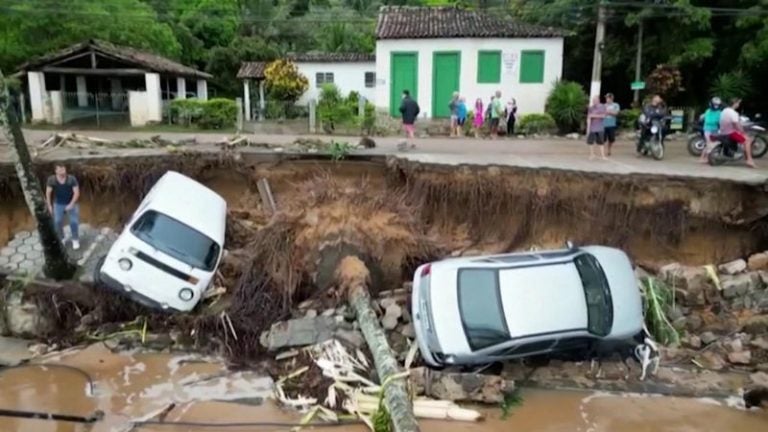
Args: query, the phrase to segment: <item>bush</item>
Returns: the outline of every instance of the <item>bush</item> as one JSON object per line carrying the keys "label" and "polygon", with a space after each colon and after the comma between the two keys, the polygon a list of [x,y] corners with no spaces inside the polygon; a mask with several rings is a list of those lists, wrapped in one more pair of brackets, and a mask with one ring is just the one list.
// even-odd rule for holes
{"label": "bush", "polygon": [[640,109],[626,109],[620,111],[618,115],[619,127],[625,129],[635,129],[637,126],[637,121],[642,112]]}
{"label": "bush", "polygon": [[674,96],[683,90],[682,84],[683,84],[682,76],[680,72],[676,67],[668,65],[658,65],[646,78],[647,87],[650,94],[659,94],[665,98],[669,98]]}
{"label": "bush", "polygon": [[742,98],[748,95],[748,94],[752,88],[752,84],[748,76],[741,71],[736,71],[720,74],[712,85],[710,91],[713,96],[719,96],[727,105],[730,99],[735,97]]}
{"label": "bush", "polygon": [[556,129],[556,124],[551,115],[544,113],[546,114],[528,114],[521,117],[516,126],[519,132],[527,135],[534,134],[542,134],[553,133]]}
{"label": "bush", "polygon": [[269,63],[265,69],[265,82],[270,98],[282,101],[288,101],[295,102],[308,89],[309,85],[308,79],[300,73],[296,65],[290,61],[281,59]]}
{"label": "bush", "polygon": [[198,121],[198,126],[203,129],[220,129],[234,126],[237,120],[237,106],[235,101],[229,99],[217,98],[204,102],[202,112]]}
{"label": "bush", "polygon": [[170,104],[170,113],[172,123],[188,126],[195,125],[203,129],[220,129],[234,126],[237,119],[237,107],[235,101],[232,100],[219,98],[205,101],[194,99],[173,100]]}
{"label": "bush", "polygon": [[360,95],[356,92],[350,92],[346,98],[343,98],[338,88],[334,84],[329,84],[322,87],[318,103],[318,117],[322,123],[322,127],[326,133],[333,133],[337,127],[351,127],[357,129],[361,129],[362,133],[370,134],[374,127],[376,118],[374,105],[366,101],[363,118],[358,117]]}
{"label": "bush", "polygon": [[588,99],[587,95],[581,86],[575,82],[561,81],[555,84],[547,99],[545,111],[554,119],[560,132],[565,134],[579,130],[586,116],[586,107],[588,103]]}

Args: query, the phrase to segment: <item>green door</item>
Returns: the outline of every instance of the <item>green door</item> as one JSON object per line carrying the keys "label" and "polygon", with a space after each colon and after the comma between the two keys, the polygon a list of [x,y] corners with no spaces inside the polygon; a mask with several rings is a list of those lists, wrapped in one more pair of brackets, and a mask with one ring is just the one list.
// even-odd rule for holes
{"label": "green door", "polygon": [[400,117],[399,109],[402,97],[402,92],[407,89],[410,93],[412,98],[418,102],[418,91],[417,87],[418,77],[418,62],[416,53],[396,53],[391,54],[391,59],[390,112],[393,117]]}
{"label": "green door", "polygon": [[433,54],[432,109],[432,117],[449,117],[450,113],[449,104],[454,92],[459,91],[460,67],[460,54],[457,52],[437,52]]}

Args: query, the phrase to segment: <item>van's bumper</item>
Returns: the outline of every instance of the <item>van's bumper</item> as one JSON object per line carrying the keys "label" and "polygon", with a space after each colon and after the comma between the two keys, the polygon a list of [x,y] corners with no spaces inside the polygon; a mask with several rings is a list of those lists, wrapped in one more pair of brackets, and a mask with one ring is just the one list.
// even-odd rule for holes
{"label": "van's bumper", "polygon": [[103,272],[99,272],[99,281],[104,286],[115,292],[128,298],[133,301],[142,305],[148,308],[162,311],[175,312],[182,312],[179,310],[169,306],[164,307],[161,303],[139,293],[133,289],[127,290],[123,284],[109,276],[109,275]]}

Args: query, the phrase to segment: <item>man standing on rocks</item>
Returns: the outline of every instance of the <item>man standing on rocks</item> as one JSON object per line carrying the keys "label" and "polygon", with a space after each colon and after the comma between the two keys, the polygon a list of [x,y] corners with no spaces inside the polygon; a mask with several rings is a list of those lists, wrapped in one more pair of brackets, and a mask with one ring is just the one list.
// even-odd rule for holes
{"label": "man standing on rocks", "polygon": [[64,215],[68,216],[72,239],[72,247],[74,251],[80,249],[79,236],[79,205],[77,204],[80,196],[79,185],[77,180],[74,176],[68,175],[65,165],[56,163],[55,168],[55,174],[51,176],[47,179],[46,192],[46,198],[49,212],[53,215],[55,227],[60,237],[64,242],[68,241],[64,238],[63,231]]}

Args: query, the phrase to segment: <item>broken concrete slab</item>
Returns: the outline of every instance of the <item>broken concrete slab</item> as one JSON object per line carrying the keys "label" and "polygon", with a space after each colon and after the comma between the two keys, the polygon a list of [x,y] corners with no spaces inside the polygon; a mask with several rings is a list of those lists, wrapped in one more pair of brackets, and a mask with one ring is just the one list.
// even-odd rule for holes
{"label": "broken concrete slab", "polygon": [[748,266],[746,261],[743,259],[739,259],[727,263],[721,264],[718,268],[719,271],[727,275],[734,275],[742,272],[746,270]]}
{"label": "broken concrete slab", "polygon": [[495,404],[503,402],[505,395],[512,392],[515,388],[514,381],[504,379],[496,375],[486,375],[475,373],[445,372],[433,370],[423,367],[410,370],[411,382],[416,393],[443,400],[486,403]]}
{"label": "broken concrete slab", "polygon": [[334,334],[339,327],[338,322],[334,317],[319,317],[303,318],[290,320],[273,324],[269,331],[262,333],[260,340],[261,344],[270,351],[280,350],[280,349],[313,345],[323,342],[332,338]]}
{"label": "broken concrete slab", "polygon": [[11,367],[16,366],[34,357],[33,353],[29,348],[34,342],[29,340],[17,338],[0,336],[0,367]]}

